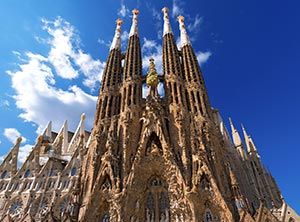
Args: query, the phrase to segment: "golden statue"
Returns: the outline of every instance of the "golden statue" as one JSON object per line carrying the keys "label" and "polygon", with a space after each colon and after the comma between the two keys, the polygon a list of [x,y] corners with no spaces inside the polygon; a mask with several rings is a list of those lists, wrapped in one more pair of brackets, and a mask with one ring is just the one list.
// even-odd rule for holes
{"label": "golden statue", "polygon": [[158,79],[158,75],[155,67],[154,60],[152,57],[149,61],[150,62],[149,67],[148,73],[146,79],[146,83],[150,88],[150,96],[156,96],[157,94]]}

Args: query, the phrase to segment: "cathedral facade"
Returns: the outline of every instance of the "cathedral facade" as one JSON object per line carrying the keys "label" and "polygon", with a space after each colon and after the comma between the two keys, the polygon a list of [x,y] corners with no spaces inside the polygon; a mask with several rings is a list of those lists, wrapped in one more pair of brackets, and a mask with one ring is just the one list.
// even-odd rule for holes
{"label": "cathedral facade", "polygon": [[[180,48],[177,47],[168,16],[168,8],[163,8],[163,73],[158,75],[153,58],[149,62],[149,67],[146,77],[142,72],[142,57],[138,27],[138,10],[133,10],[132,24],[126,51],[121,51],[121,30],[122,20],[118,20],[103,76],[97,104],[93,128],[91,132],[86,131],[84,126],[85,114],[82,115],[76,132],[69,132],[66,121],[59,132],[53,132],[50,122],[43,133],[38,138],[26,161],[18,168],[17,163],[21,137],[17,141],[0,166],[0,221],[50,221],[111,222],[229,222],[239,221],[260,222],[293,222],[300,221],[299,216],[286,204],[272,175],[263,165],[253,140],[243,127],[244,141],[230,119],[232,136],[230,135],[218,111],[211,106],[200,67],[188,36],[183,16],[178,17],[180,33]],[[160,82],[164,87],[164,95],[159,95],[157,87]],[[143,99],[142,88],[146,84],[148,88],[148,95]]]}

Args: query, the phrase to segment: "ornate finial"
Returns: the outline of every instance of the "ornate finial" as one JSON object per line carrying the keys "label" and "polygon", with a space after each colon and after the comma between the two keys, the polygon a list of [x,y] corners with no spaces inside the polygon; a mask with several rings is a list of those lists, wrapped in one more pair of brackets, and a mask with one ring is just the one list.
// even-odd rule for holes
{"label": "ornate finial", "polygon": [[87,114],[83,113],[81,115],[81,121],[84,121],[86,119],[86,115]]}
{"label": "ornate finial", "polygon": [[185,19],[184,16],[180,15],[177,17],[178,21],[184,22]]}
{"label": "ornate finial", "polygon": [[116,20],[116,24],[119,26],[121,26],[123,24],[123,20],[119,18]]}
{"label": "ornate finial", "polygon": [[138,15],[139,14],[139,10],[137,9],[133,9],[132,12],[134,15]]}
{"label": "ornate finial", "polygon": [[40,145],[43,141],[44,139],[44,136],[42,135],[40,135],[37,140],[37,141]]}
{"label": "ornate finial", "polygon": [[170,10],[166,7],[163,7],[162,10],[163,13],[168,13],[169,11]]}
{"label": "ornate finial", "polygon": [[135,9],[133,11],[132,9],[133,16],[132,21],[132,25],[130,30],[129,37],[134,35],[138,35],[138,28],[137,24],[138,22],[138,18],[139,10]]}
{"label": "ornate finial", "polygon": [[121,19],[117,19],[116,21],[116,25],[115,34],[111,45],[110,50],[116,49],[120,49],[121,47],[121,25],[123,24],[123,20]]}
{"label": "ornate finial", "polygon": [[164,7],[162,10],[162,11],[164,15],[164,25],[163,32],[163,36],[169,33],[172,33],[172,31],[170,23],[168,14],[169,10],[167,7]]}
{"label": "ornate finial", "polygon": [[22,137],[18,137],[16,140],[16,144],[20,144],[22,141]]}
{"label": "ornate finial", "polygon": [[81,118],[80,124],[79,127],[80,135],[84,135],[85,133],[85,126],[84,121],[86,117],[85,113],[82,113]]}
{"label": "ornate finial", "polygon": [[179,23],[180,33],[181,43],[181,47],[186,46],[184,45],[189,45],[191,44],[188,36],[187,33],[184,22],[185,19],[184,16],[180,15],[177,18]]}
{"label": "ornate finial", "polygon": [[150,95],[152,96],[156,96],[157,94],[158,77],[158,75],[155,66],[154,59],[152,58],[149,59],[150,65],[149,63],[149,68],[146,80],[147,85],[150,87]]}

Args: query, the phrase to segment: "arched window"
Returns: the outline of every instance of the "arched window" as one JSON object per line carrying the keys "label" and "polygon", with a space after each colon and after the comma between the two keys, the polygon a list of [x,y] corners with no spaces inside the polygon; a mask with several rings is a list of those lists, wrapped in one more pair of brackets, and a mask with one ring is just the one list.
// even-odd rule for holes
{"label": "arched window", "polygon": [[204,173],[203,173],[200,179],[200,188],[203,190],[210,190],[210,183],[208,178],[206,174]]}
{"label": "arched window", "polygon": [[27,169],[24,174],[24,178],[26,178],[30,176],[30,171],[31,170]]}
{"label": "arched window", "polygon": [[170,209],[168,194],[166,187],[164,185],[163,181],[158,177],[154,177],[149,180],[147,194],[146,198],[145,215],[145,221],[148,222],[161,222],[159,221],[169,222],[170,220],[170,212],[169,207]]}
{"label": "arched window", "polygon": [[162,146],[158,136],[153,132],[150,136],[146,146],[146,155],[153,154],[162,154]]}
{"label": "arched window", "polygon": [[105,213],[101,220],[101,222],[109,222],[110,221],[110,217],[108,213]]}
{"label": "arched window", "polygon": [[204,222],[212,222],[213,220],[213,216],[210,210],[211,209],[206,209],[204,216]]}
{"label": "arched window", "polygon": [[23,204],[24,203],[20,200],[17,200],[13,202],[9,209],[9,214],[14,217],[19,217],[22,212]]}
{"label": "arched window", "polygon": [[70,174],[71,176],[75,176],[77,172],[77,168],[75,167],[74,166],[71,170]]}
{"label": "arched window", "polygon": [[3,179],[7,178],[8,174],[6,170],[1,174],[1,179]]}
{"label": "arched window", "polygon": [[101,186],[101,189],[102,191],[111,190],[112,187],[110,178],[107,176],[106,176]]}

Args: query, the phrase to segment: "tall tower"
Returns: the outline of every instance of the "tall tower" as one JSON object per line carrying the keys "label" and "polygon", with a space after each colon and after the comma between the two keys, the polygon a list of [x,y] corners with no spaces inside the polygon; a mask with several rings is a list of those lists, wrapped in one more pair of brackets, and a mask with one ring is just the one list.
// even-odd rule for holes
{"label": "tall tower", "polygon": [[187,105],[190,111],[196,115],[204,116],[211,116],[211,110],[206,89],[205,87],[204,80],[202,73],[199,66],[197,58],[193,49],[189,38],[187,32],[183,16],[178,16],[179,27],[180,31],[181,52],[182,58],[182,64],[185,82],[185,91],[187,101]]}
{"label": "tall tower", "polygon": [[122,19],[117,19],[115,33],[110,49],[109,54],[104,72],[96,110],[94,125],[85,161],[84,161],[81,169],[82,173],[81,182],[82,186],[81,191],[81,200],[82,206],[79,215],[79,220],[84,221],[89,221],[93,210],[95,201],[102,202],[102,208],[105,208],[105,202],[98,196],[95,195],[99,193],[99,184],[103,183],[105,187],[111,187],[116,185],[116,181],[120,179],[120,171],[114,170],[119,167],[119,162],[115,161],[118,154],[117,132],[121,103],[120,85],[122,80],[122,67],[121,38],[121,31]]}
{"label": "tall tower", "polygon": [[[121,104],[120,127],[119,131],[121,142],[121,147],[123,154],[123,161],[124,178],[128,175],[130,166],[131,166],[134,154],[136,150],[136,144],[131,142],[139,140],[138,139],[141,128],[139,121],[141,117],[142,95],[142,60],[140,42],[138,30],[138,16],[139,12],[136,8],[132,12],[132,21],[127,48],[125,54],[124,66],[121,90]],[[127,138],[133,138],[130,140]]]}

